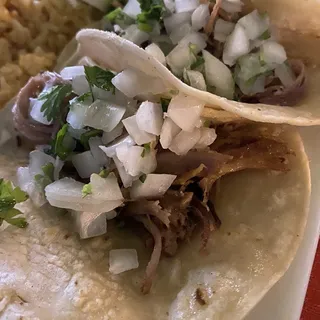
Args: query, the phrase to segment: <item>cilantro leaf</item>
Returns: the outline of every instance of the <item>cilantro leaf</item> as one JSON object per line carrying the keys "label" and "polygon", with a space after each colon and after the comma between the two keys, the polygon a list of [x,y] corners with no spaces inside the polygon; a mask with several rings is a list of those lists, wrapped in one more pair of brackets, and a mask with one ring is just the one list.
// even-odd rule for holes
{"label": "cilantro leaf", "polygon": [[85,184],[82,189],[82,196],[83,198],[89,195],[90,194],[92,194],[92,186],[89,182],[89,184]]}
{"label": "cilantro leaf", "polygon": [[93,97],[92,87],[95,86],[99,88],[104,90],[111,91],[115,94],[115,88],[111,81],[115,75],[110,71],[104,70],[97,66],[84,66],[85,71],[85,75],[90,87],[90,90]]}
{"label": "cilantro leaf", "polygon": [[205,63],[203,62],[205,62],[203,57],[202,56],[198,56],[195,58],[197,58],[195,62],[192,64],[190,68],[193,70],[199,67]]}
{"label": "cilantro leaf", "polygon": [[28,195],[18,187],[13,188],[11,181],[5,181],[4,179],[0,179],[0,226],[5,221],[10,224],[16,226],[20,228],[25,228],[28,224],[24,217],[13,218],[23,213],[19,210],[13,207],[18,203],[23,202],[28,199]]}
{"label": "cilantro leaf", "polygon": [[144,148],[141,154],[142,159],[143,158],[150,152],[151,148],[151,143],[148,143],[143,145]]}
{"label": "cilantro leaf", "polygon": [[42,166],[43,175],[39,174],[37,174],[34,178],[36,182],[40,187],[40,188],[44,190],[46,186],[52,183],[54,179],[54,165],[51,163],[49,163],[44,166]]}
{"label": "cilantro leaf", "polygon": [[153,29],[153,25],[151,21],[160,21],[164,12],[166,11],[164,4],[162,0],[138,0],[139,4],[140,2],[141,13],[137,15],[137,17],[136,21],[140,30],[147,32],[151,32]]}
{"label": "cilantro leaf", "polygon": [[109,170],[105,169],[103,169],[99,174],[99,176],[103,178],[107,178],[110,172]]}
{"label": "cilantro leaf", "polygon": [[120,25],[125,25],[127,26],[132,24],[135,22],[134,19],[129,16],[125,13],[123,12],[122,8],[119,7],[117,8],[105,15],[105,18],[111,22],[112,23]]}
{"label": "cilantro leaf", "polygon": [[147,176],[145,175],[147,174],[144,174],[140,176],[139,180],[143,183],[145,182]]}
{"label": "cilantro leaf", "polygon": [[90,97],[92,97],[92,93],[90,92],[86,92],[88,93],[85,93],[77,97],[76,97],[70,101],[70,103],[71,105],[75,103],[79,103],[83,102],[89,98]]}
{"label": "cilantro leaf", "polygon": [[98,129],[93,129],[86,132],[81,135],[80,140],[81,144],[83,145],[85,149],[89,149],[89,140],[90,138],[102,135],[103,131]]}
{"label": "cilantro leaf", "polygon": [[58,132],[53,142],[52,143],[51,153],[60,157],[61,160],[65,160],[72,152],[73,150],[70,149],[64,145],[64,139],[68,131],[68,125],[66,124],[64,124],[60,130]]}
{"label": "cilantro leaf", "polygon": [[170,104],[171,99],[163,98],[160,99],[160,100],[163,112],[167,112],[169,104]]}
{"label": "cilantro leaf", "polygon": [[271,37],[271,33],[270,30],[267,30],[257,39],[262,40],[266,40],[270,38]]}
{"label": "cilantro leaf", "polygon": [[72,92],[72,88],[71,84],[61,84],[59,85],[54,86],[47,92],[42,93],[38,96],[38,100],[45,100],[41,108],[41,112],[43,112],[48,121],[52,121],[56,119],[60,116],[60,111],[62,103],[66,97],[70,96]]}

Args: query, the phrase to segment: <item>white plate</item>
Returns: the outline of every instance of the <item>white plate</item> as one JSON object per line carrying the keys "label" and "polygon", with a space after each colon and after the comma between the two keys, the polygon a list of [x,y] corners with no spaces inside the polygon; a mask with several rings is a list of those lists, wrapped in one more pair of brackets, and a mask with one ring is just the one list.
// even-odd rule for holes
{"label": "white plate", "polygon": [[302,243],[294,260],[293,263],[285,275],[266,295],[245,320],[299,320],[301,313],[309,281],[311,271],[319,238],[320,228],[320,135],[320,130],[316,127],[311,128],[302,128],[300,131],[304,141],[306,150],[310,160],[311,176],[312,186],[311,203],[309,215],[305,234],[303,238]]}

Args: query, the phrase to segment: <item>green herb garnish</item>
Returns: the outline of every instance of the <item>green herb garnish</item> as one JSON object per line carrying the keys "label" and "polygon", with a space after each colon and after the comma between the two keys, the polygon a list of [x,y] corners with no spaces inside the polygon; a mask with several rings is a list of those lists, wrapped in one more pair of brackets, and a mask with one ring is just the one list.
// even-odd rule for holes
{"label": "green herb garnish", "polygon": [[95,86],[101,89],[115,93],[115,88],[111,81],[115,75],[110,71],[104,70],[97,66],[84,66],[86,78],[89,84],[91,93],[93,98],[93,94],[92,87]]}
{"label": "green herb garnish", "polygon": [[165,98],[161,98],[160,100],[163,112],[167,112],[169,104],[170,104],[171,99]]}
{"label": "green herb garnish", "polygon": [[211,121],[209,120],[205,120],[204,125],[203,123],[203,127],[205,127],[209,128],[211,124]]}
{"label": "green herb garnish", "polygon": [[70,101],[70,105],[74,104],[75,103],[82,103],[89,98],[92,97],[92,93],[90,92],[86,92],[88,93],[85,93],[77,97],[76,97]]}
{"label": "green herb garnish", "polygon": [[51,154],[59,156],[61,160],[64,160],[74,151],[64,145],[64,139],[68,131],[68,125],[66,124],[64,124],[60,130],[58,132],[55,138],[52,143]]}
{"label": "green herb garnish", "polygon": [[38,96],[38,100],[45,100],[41,108],[41,113],[42,111],[49,122],[50,122],[56,119],[60,116],[60,112],[61,106],[65,98],[69,96],[72,92],[72,88],[71,84],[61,84],[59,85],[53,86],[49,91],[42,93]]}
{"label": "green herb garnish", "polygon": [[137,17],[136,22],[140,30],[147,32],[151,32],[153,30],[153,26],[152,21],[160,21],[164,12],[166,11],[165,6],[162,0],[137,0],[140,4],[141,12]]}
{"label": "green herb garnish", "polygon": [[46,186],[52,183],[54,179],[54,165],[51,163],[49,163],[42,167],[43,175],[41,174],[37,174],[34,178],[39,187],[43,190],[44,190]]}
{"label": "green herb garnish", "polygon": [[148,144],[144,144],[143,147],[144,148],[141,154],[141,157],[144,158],[149,152],[150,154],[151,147],[151,143],[146,143]]}
{"label": "green herb garnish", "polygon": [[262,40],[266,40],[270,38],[271,36],[271,34],[269,30],[267,30],[257,39]]}
{"label": "green herb garnish", "polygon": [[99,176],[103,178],[107,178],[110,173],[110,171],[106,169],[104,169],[100,171]]}
{"label": "green herb garnish", "polygon": [[143,183],[144,183],[147,177],[147,176],[148,175],[144,174],[140,176],[139,180]]}
{"label": "green herb garnish", "polygon": [[13,188],[11,181],[5,181],[4,179],[0,179],[0,226],[5,221],[10,224],[16,226],[20,228],[25,228],[28,224],[25,218],[23,217],[14,218],[18,215],[22,214],[22,212],[14,207],[17,203],[25,202],[28,198],[28,195],[18,187]]}
{"label": "green herb garnish", "polygon": [[196,61],[192,64],[190,68],[193,70],[196,69],[205,63],[204,58],[201,56],[197,56],[196,59]]}
{"label": "green herb garnish", "polygon": [[89,184],[85,184],[82,189],[82,196],[83,198],[89,195],[90,194],[92,194],[92,186],[89,182]]}
{"label": "green herb garnish", "polygon": [[106,15],[105,14],[105,18],[111,22],[111,23],[120,25],[125,26],[127,26],[132,24],[136,21],[135,20],[122,11],[124,10],[119,7],[110,12]]}
{"label": "green herb garnish", "polygon": [[81,135],[80,140],[81,144],[83,145],[85,149],[89,149],[89,139],[93,137],[100,136],[102,135],[103,131],[98,129],[93,129],[86,132]]}

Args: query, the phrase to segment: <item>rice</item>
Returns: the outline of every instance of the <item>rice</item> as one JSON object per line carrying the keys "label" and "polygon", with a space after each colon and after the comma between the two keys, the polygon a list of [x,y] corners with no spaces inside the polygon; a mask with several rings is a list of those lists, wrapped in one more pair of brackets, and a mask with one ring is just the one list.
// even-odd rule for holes
{"label": "rice", "polygon": [[89,24],[95,12],[91,7],[77,0],[0,0],[0,107],[3,107],[6,102],[14,96],[21,87],[25,84],[29,77],[35,75],[41,71],[51,69],[55,63],[58,54],[67,43],[74,35],[76,31]]}

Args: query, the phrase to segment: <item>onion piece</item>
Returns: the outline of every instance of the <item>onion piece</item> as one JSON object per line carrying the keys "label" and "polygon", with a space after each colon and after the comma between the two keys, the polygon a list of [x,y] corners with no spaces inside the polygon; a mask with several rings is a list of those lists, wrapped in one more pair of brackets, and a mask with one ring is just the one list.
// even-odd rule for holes
{"label": "onion piece", "polygon": [[107,227],[106,214],[104,213],[81,212],[79,212],[81,211],[71,211],[73,217],[75,221],[76,231],[78,232],[81,239],[86,239],[102,235],[106,233],[107,231]]}
{"label": "onion piece", "polygon": [[134,139],[135,143],[139,145],[145,144],[155,140],[156,139],[155,135],[148,133],[145,131],[140,129],[137,122],[137,116],[135,115],[123,120],[122,122],[130,136]]}
{"label": "onion piece", "polygon": [[169,174],[148,174],[144,182],[138,180],[134,182],[132,187],[130,190],[130,195],[131,199],[148,198],[157,198],[162,197],[169,188],[177,176]]}
{"label": "onion piece", "polygon": [[87,151],[82,153],[74,155],[71,160],[80,177],[83,178],[88,178],[90,177],[92,173],[99,173],[101,169],[101,167],[99,163],[95,160],[91,152]]}
{"label": "onion piece", "polygon": [[175,1],[173,0],[164,0],[164,4],[166,8],[171,14],[175,12]]}
{"label": "onion piece", "polygon": [[70,125],[73,129],[83,129],[85,125],[84,124],[87,110],[92,103],[92,100],[89,98],[84,101],[85,102],[79,102],[76,98],[70,101],[70,107],[66,120]]}
{"label": "onion piece", "polygon": [[199,128],[195,128],[192,132],[182,131],[174,138],[169,148],[169,150],[177,154],[178,155],[184,155],[188,153],[191,149],[195,147],[195,146],[199,141],[201,136],[201,132]]}
{"label": "onion piece", "polygon": [[175,4],[176,12],[178,13],[187,12],[191,12],[195,10],[199,5],[199,0],[175,0]]}
{"label": "onion piece", "polygon": [[111,220],[117,217],[117,212],[114,210],[111,211],[106,213],[106,218],[107,220]]}
{"label": "onion piece", "polygon": [[231,34],[228,37],[225,44],[223,52],[223,62],[229,66],[233,66],[238,58],[250,52],[250,43],[245,31],[245,30],[241,25],[237,24],[235,28]]}
{"label": "onion piece", "polygon": [[94,61],[89,57],[87,56],[82,57],[79,61],[78,64],[78,65],[83,66],[94,66],[96,65]]}
{"label": "onion piece", "polygon": [[[153,172],[156,168],[157,164],[156,157],[156,150],[151,150],[148,152],[144,152],[144,148],[139,146],[125,147],[127,146],[121,146],[116,149],[117,157],[124,167],[127,173],[134,177],[139,175],[142,173],[147,174]],[[143,157],[143,153],[145,153],[144,155]]]}
{"label": "onion piece", "polygon": [[109,163],[110,162],[105,153],[101,150],[99,146],[102,145],[102,139],[99,137],[93,137],[89,139],[89,144],[90,150],[94,159],[98,163],[100,167],[107,166]]}
{"label": "onion piece", "polygon": [[171,32],[170,36],[169,36],[173,44],[178,44],[178,42],[191,32],[192,28],[190,23],[186,23],[181,25]]}
{"label": "onion piece", "polygon": [[203,91],[207,91],[207,88],[205,80],[203,75],[201,72],[194,70],[186,70],[186,74],[189,82],[191,86],[195,88]]}
{"label": "onion piece", "polygon": [[275,69],[275,74],[280,80],[285,87],[290,87],[294,85],[296,78],[296,77],[291,68],[285,63],[284,63],[280,65]]}
{"label": "onion piece", "polygon": [[196,98],[180,93],[171,100],[169,105],[167,114],[182,130],[191,132],[200,118],[200,116],[204,108],[205,102],[201,101]]}
{"label": "onion piece", "polygon": [[196,145],[195,144],[195,148],[199,149],[203,149],[209,146],[216,140],[217,136],[216,132],[214,128],[210,128],[202,127],[204,128],[200,128],[200,138]]}
{"label": "onion piece", "polygon": [[101,199],[102,201],[106,201],[122,200],[124,199],[118,184],[117,178],[113,172],[112,172],[105,178],[100,177],[98,174],[92,174],[90,178],[90,183],[92,187],[92,197],[96,199]]}
{"label": "onion piece", "polygon": [[138,95],[148,93],[158,94],[161,93],[166,92],[167,88],[162,80],[154,77],[149,76],[143,72],[133,69],[126,69],[116,75],[112,80],[113,85],[128,97],[133,98]]}
{"label": "onion piece", "polygon": [[33,98],[29,98],[30,104],[30,117],[35,121],[43,124],[48,125],[52,124],[52,121],[48,121],[46,116],[44,116],[44,112],[41,111],[41,109],[45,101],[44,100],[40,100]]}
{"label": "onion piece", "polygon": [[250,13],[239,19],[238,24],[242,26],[244,29],[247,35],[250,40],[254,40],[258,38],[260,36],[266,31],[267,31],[270,25],[269,19],[267,15],[262,15],[257,11],[259,10],[255,10]]}
{"label": "onion piece", "polygon": [[261,54],[265,63],[269,65],[280,64],[284,63],[287,59],[287,55],[285,50],[283,46],[280,44],[274,41],[267,41],[262,44],[261,49]]}
{"label": "onion piece", "polygon": [[83,1],[96,8],[103,12],[106,12],[107,9],[109,4],[107,1],[103,0],[83,0]]}
{"label": "onion piece", "polygon": [[82,191],[84,184],[73,179],[69,178],[63,178],[47,186],[45,189],[46,198],[51,205],[55,207],[87,212],[100,213],[108,212],[120,206],[123,202],[123,200],[109,200],[97,198],[90,194],[85,197],[82,196]]}
{"label": "onion piece", "polygon": [[191,18],[193,30],[198,31],[203,28],[205,27],[208,22],[210,17],[209,4],[200,4],[195,10],[192,14]]}
{"label": "onion piece", "polygon": [[68,127],[68,134],[73,138],[77,140],[80,140],[81,139],[81,135],[87,132],[89,130],[87,129],[73,129],[71,125],[69,126]]}
{"label": "onion piece", "polygon": [[189,49],[190,43],[192,46],[192,52],[195,54],[197,54],[207,46],[207,37],[205,34],[197,32],[192,32],[186,36],[178,43],[182,45],[187,45]]}
{"label": "onion piece", "polygon": [[243,3],[239,0],[223,0],[221,4],[221,9],[222,9],[228,13],[237,13],[242,11]]}
{"label": "onion piece", "polygon": [[61,77],[65,80],[72,80],[74,77],[79,76],[85,76],[84,66],[72,66],[70,67],[65,67],[60,73]]}
{"label": "onion piece", "polygon": [[189,12],[184,12],[182,13],[176,13],[168,17],[166,17],[163,19],[165,28],[167,33],[168,34],[169,34],[179,26],[185,23],[190,23],[191,21],[191,13]]}
{"label": "onion piece", "polygon": [[214,39],[221,42],[225,42],[227,38],[227,36],[231,34],[231,33],[234,29],[235,25],[234,23],[227,21],[223,21],[225,20],[218,18],[220,19],[217,19],[214,29]]}
{"label": "onion piece", "polygon": [[135,142],[130,135],[125,135],[125,136],[121,137],[116,140],[110,145],[107,147],[103,146],[99,146],[100,148],[107,156],[111,158],[115,156],[116,154],[116,149],[119,147],[124,145],[128,147],[135,145]]}
{"label": "onion piece", "polygon": [[163,149],[168,149],[173,139],[181,130],[181,128],[174,123],[169,117],[165,118],[161,131],[160,136],[160,143]]}
{"label": "onion piece", "polygon": [[80,96],[90,91],[90,88],[85,76],[75,76],[72,80],[72,88],[75,93]]}
{"label": "onion piece", "polygon": [[126,110],[126,108],[118,104],[114,103],[110,103],[105,101],[99,100],[95,100],[95,102],[90,105],[86,110],[84,124],[88,126],[108,132],[112,131],[120,122]]}
{"label": "onion piece", "polygon": [[125,33],[122,37],[134,43],[139,46],[143,43],[148,40],[150,35],[146,32],[143,31],[139,29],[138,25],[134,24],[131,24],[126,30],[125,28]]}
{"label": "onion piece", "polygon": [[43,152],[38,150],[35,150],[29,153],[29,168],[31,176],[33,177],[39,174],[43,175],[42,167],[48,164],[49,163],[55,164],[55,159],[51,156]]}
{"label": "onion piece", "polygon": [[140,3],[136,0],[129,0],[125,6],[124,5],[123,12],[129,16],[134,19],[136,19],[137,15],[141,13]]}
{"label": "onion piece", "polygon": [[234,83],[233,76],[229,68],[218,59],[205,50],[203,50],[203,57],[205,61],[205,74],[206,80],[208,85],[215,87],[216,91],[216,94],[233,100],[234,90]]}
{"label": "onion piece", "polygon": [[110,250],[109,255],[109,272],[116,275],[139,267],[139,264],[137,252],[135,249],[117,249],[115,250]]}
{"label": "onion piece", "polygon": [[145,48],[145,50],[146,52],[151,55],[157,60],[164,65],[166,65],[166,61],[165,56],[163,52],[157,44],[153,43],[149,45]]}
{"label": "onion piece", "polygon": [[[124,187],[125,188],[131,187],[133,182],[135,178],[127,173],[123,165],[115,155],[113,158],[115,164],[121,180]],[[136,178],[138,178],[137,176]]]}
{"label": "onion piece", "polygon": [[123,125],[121,121],[112,131],[108,132],[104,132],[102,138],[102,144],[107,145],[114,140],[122,135],[124,126]]}
{"label": "onion piece", "polygon": [[145,101],[140,106],[135,117],[139,129],[152,134],[156,135],[160,135],[161,130],[163,122],[163,113],[161,105],[153,102]]}

